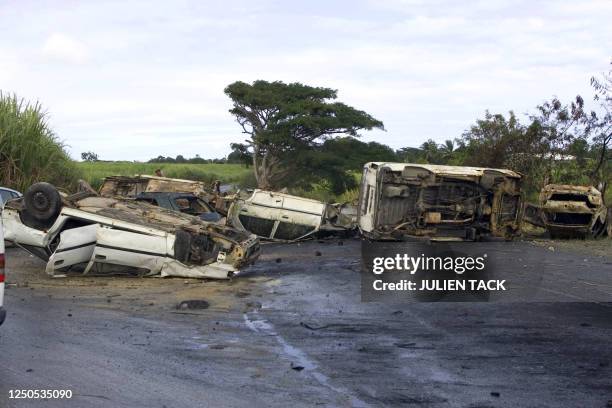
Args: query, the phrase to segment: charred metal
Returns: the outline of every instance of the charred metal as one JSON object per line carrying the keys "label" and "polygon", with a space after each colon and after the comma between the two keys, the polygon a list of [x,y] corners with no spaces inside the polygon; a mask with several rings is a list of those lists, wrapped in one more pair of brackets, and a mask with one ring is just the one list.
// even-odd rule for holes
{"label": "charred metal", "polygon": [[549,184],[541,190],[539,198],[543,224],[553,238],[579,238],[592,237],[596,238],[606,234],[607,225],[612,223],[609,212],[603,202],[601,192],[592,186],[581,186],[571,185]]}
{"label": "charred metal", "polygon": [[364,166],[359,204],[359,226],[363,234],[370,238],[399,240],[414,237],[459,240],[477,240],[486,236],[502,237],[509,240],[520,233],[522,207],[521,184],[521,175],[510,170],[466,167],[396,163],[369,163]]}

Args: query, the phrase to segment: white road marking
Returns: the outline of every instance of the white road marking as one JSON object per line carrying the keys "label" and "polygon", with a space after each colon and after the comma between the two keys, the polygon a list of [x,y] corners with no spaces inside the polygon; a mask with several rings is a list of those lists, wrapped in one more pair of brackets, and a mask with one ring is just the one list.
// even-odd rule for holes
{"label": "white road marking", "polygon": [[[363,401],[353,394],[346,388],[333,385],[328,377],[318,370],[318,365],[313,361],[300,349],[289,344],[281,335],[277,333],[272,324],[263,319],[251,319],[246,312],[243,316],[246,326],[254,332],[274,337],[282,348],[286,356],[295,361],[318,382],[323,386],[349,398],[352,407],[361,408],[369,407],[370,405]],[[253,312],[255,315],[257,312]]]}

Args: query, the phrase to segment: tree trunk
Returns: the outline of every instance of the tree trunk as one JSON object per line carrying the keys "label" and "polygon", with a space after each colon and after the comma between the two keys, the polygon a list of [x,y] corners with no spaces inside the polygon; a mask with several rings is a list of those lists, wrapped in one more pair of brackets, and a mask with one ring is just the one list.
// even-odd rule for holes
{"label": "tree trunk", "polygon": [[259,167],[257,159],[258,157],[259,151],[260,150],[255,147],[253,153],[253,158],[252,156],[253,164],[253,169],[255,178],[258,185],[259,187],[259,182],[260,178],[259,173]]}
{"label": "tree trunk", "polygon": [[602,145],[601,152],[599,156],[599,159],[596,168],[593,170],[592,175],[592,179],[598,181],[598,174],[603,164],[606,159],[607,144],[612,140],[612,135],[605,135],[602,141]]}
{"label": "tree trunk", "polygon": [[269,159],[269,152],[266,152],[263,156],[259,167],[257,171],[258,174],[257,179],[258,188],[264,190],[272,190],[272,185],[271,179],[272,174],[271,170],[268,165]]}

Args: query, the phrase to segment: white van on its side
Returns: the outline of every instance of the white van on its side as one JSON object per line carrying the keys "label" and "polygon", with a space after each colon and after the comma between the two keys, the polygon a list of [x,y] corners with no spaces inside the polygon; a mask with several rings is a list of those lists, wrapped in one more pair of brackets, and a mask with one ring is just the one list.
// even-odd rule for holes
{"label": "white van on its side", "polygon": [[404,240],[423,239],[453,241],[473,241],[494,237],[510,239],[520,234],[523,200],[521,190],[522,175],[511,170],[502,169],[406,163],[369,162],[365,164],[360,189],[358,222],[361,233],[371,240]]}

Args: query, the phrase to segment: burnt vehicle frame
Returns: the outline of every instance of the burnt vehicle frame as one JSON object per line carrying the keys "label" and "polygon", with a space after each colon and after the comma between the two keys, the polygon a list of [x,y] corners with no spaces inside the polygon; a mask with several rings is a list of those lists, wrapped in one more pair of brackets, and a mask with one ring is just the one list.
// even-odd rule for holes
{"label": "burnt vehicle frame", "polygon": [[542,222],[552,238],[596,238],[606,235],[612,224],[611,211],[605,206],[601,192],[593,186],[566,185],[560,184],[548,184],[541,189],[539,197],[539,205]]}
{"label": "burnt vehicle frame", "polygon": [[[251,232],[266,240],[280,242],[292,242],[316,236],[324,236],[332,234],[351,234],[355,229],[355,209],[346,204],[328,204],[320,201],[283,193],[256,189],[251,191],[242,191],[229,195],[208,191],[203,182],[154,176],[142,175],[138,176],[110,176],[105,179],[99,191],[101,195],[109,197],[118,196],[132,198],[137,200],[150,201],[157,197],[162,201],[156,203],[164,208],[186,212],[165,199],[172,199],[181,196],[192,201],[197,198],[219,213],[226,216],[226,224],[240,230]],[[220,218],[215,221],[223,222]]]}
{"label": "burnt vehicle frame", "polygon": [[402,163],[371,162],[364,166],[360,190],[358,214],[358,225],[365,238],[377,240],[430,239],[437,240],[462,240],[473,241],[485,238],[502,238],[509,240],[520,234],[522,214],[521,174],[505,169]]}
{"label": "burnt vehicle frame", "polygon": [[256,189],[251,192],[239,192],[232,197],[227,216],[228,225],[254,233],[262,239],[279,242],[293,242],[317,236],[338,235],[350,235],[355,228],[355,219],[352,206],[344,204],[329,204],[316,200],[283,193]]}
{"label": "burnt vehicle frame", "polygon": [[[159,205],[165,208],[181,211],[175,203],[168,203],[160,194],[185,194],[185,199],[194,200],[190,197],[196,197],[204,203],[210,211],[214,211],[220,215],[219,220],[227,214],[231,200],[225,199],[225,194],[221,194],[213,192],[206,187],[205,183],[198,181],[165,177],[146,175],[124,176],[119,175],[105,177],[101,186],[97,192],[99,195],[107,197],[120,197],[146,200],[149,198],[161,197],[161,201]],[[213,217],[205,217],[203,219],[211,221]],[[191,213],[193,215],[201,215],[207,213],[195,214]]]}

